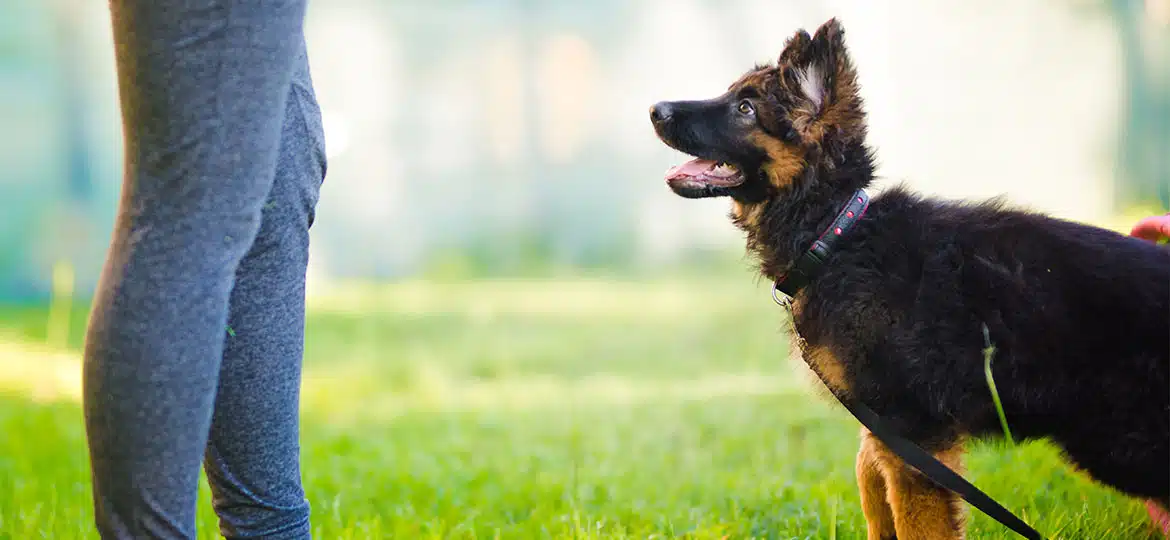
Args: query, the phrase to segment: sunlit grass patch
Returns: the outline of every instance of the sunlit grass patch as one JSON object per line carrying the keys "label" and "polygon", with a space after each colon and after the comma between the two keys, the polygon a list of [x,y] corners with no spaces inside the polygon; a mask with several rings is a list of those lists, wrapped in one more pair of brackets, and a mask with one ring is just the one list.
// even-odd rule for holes
{"label": "sunlit grass patch", "polygon": [[75,351],[63,350],[46,345],[21,341],[7,340],[0,333],[0,391],[19,394],[38,401],[53,401],[61,399],[78,400],[81,394],[81,377],[80,358]]}
{"label": "sunlit grass patch", "polygon": [[[831,401],[808,388],[789,363],[782,311],[771,302],[766,285],[741,277],[611,283],[596,281],[413,283],[354,287],[311,303],[307,326],[302,433],[303,472],[317,538],[632,538],[864,538],[864,528],[853,473],[859,424]],[[64,348],[46,346],[46,308],[0,308],[0,538],[94,538],[82,415],[76,398],[84,307],[71,312]],[[1046,533],[1061,538],[1153,538],[1142,506],[1072,473],[1048,444],[975,444],[968,461],[968,478]],[[970,538],[1005,538],[1003,528],[974,511]],[[204,495],[199,513],[200,538],[215,538],[215,522]]]}

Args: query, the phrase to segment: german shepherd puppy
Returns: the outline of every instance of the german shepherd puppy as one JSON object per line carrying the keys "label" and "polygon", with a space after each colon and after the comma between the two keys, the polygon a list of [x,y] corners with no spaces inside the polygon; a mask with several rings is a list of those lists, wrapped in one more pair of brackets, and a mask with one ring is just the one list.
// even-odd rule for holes
{"label": "german shepherd puppy", "polygon": [[[834,392],[865,403],[899,431],[960,473],[963,440],[1003,433],[984,372],[985,327],[994,346],[993,376],[1010,429],[1019,438],[1048,438],[1062,449],[1069,461],[1096,480],[1130,495],[1170,505],[1170,249],[1102,229],[1008,207],[1000,201],[965,203],[924,198],[898,186],[873,197],[866,212],[836,242],[817,275],[791,299],[792,322],[806,363]],[[655,132],[666,145],[697,158],[668,171],[666,181],[673,192],[686,198],[729,197],[733,222],[746,233],[747,246],[767,279],[782,278],[874,176],[874,158],[866,143],[866,119],[855,70],[845,46],[843,26],[833,18],[810,35],[802,29],[789,38],[775,65],[758,66],[733,83],[725,94],[708,100],[660,102],[649,111]],[[963,539],[966,522],[960,498],[917,473],[863,429],[856,470],[869,539]]]}

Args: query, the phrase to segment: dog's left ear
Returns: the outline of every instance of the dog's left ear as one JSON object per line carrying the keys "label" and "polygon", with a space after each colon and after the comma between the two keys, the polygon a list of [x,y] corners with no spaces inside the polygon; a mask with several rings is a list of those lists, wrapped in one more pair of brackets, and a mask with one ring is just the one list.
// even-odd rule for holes
{"label": "dog's left ear", "polygon": [[849,57],[844,40],[844,29],[838,20],[834,18],[820,26],[810,40],[801,48],[798,57],[790,58],[784,74],[786,85],[798,102],[791,112],[793,127],[809,142],[821,142],[826,133],[840,133],[846,136],[864,135],[864,118],[855,69]]}

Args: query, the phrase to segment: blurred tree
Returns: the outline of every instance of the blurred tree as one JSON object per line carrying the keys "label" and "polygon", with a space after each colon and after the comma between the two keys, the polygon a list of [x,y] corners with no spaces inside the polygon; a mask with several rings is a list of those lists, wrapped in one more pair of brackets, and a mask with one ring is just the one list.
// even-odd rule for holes
{"label": "blurred tree", "polygon": [[1079,0],[1081,6],[1105,11],[1115,24],[1120,45],[1124,81],[1123,104],[1119,126],[1117,155],[1118,175],[1115,187],[1115,205],[1121,209],[1157,204],[1164,208],[1170,208],[1170,0]]}
{"label": "blurred tree", "polygon": [[55,35],[58,54],[56,55],[59,65],[63,107],[64,112],[61,116],[63,137],[67,163],[67,200],[82,206],[88,202],[93,193],[93,179],[89,160],[90,146],[87,140],[87,94],[90,90],[84,71],[83,41],[86,12],[68,0],[55,0],[45,3],[55,24]]}
{"label": "blurred tree", "polygon": [[1119,183],[1118,202],[1125,205],[1140,204],[1152,199],[1158,200],[1163,208],[1170,208],[1170,0],[1111,0],[1111,9],[1119,27],[1126,78],[1126,106],[1120,142],[1119,157],[1123,181]]}

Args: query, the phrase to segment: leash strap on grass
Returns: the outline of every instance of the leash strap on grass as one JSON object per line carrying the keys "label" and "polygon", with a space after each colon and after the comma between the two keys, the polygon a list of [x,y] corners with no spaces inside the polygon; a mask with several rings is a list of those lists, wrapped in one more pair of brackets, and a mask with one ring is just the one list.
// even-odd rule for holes
{"label": "leash strap on grass", "polygon": [[914,443],[892,431],[878,415],[862,403],[841,398],[830,387],[830,393],[874,435],[905,462],[919,471],[937,484],[956,493],[973,506],[1021,536],[1030,540],[1045,540],[1042,535],[989,496]]}

